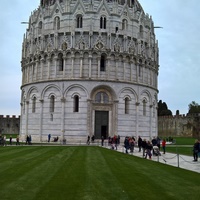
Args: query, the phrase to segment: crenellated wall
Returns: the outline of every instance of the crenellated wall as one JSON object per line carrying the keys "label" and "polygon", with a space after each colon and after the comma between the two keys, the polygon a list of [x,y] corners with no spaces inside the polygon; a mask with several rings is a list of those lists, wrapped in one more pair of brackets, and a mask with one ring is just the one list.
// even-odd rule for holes
{"label": "crenellated wall", "polygon": [[171,137],[180,136],[191,136],[195,137],[200,136],[200,130],[199,117],[194,115],[176,115],[172,116],[162,116],[158,117],[158,135],[161,136],[173,136]]}
{"label": "crenellated wall", "polygon": [[14,116],[16,115],[11,116],[7,115],[7,116],[0,115],[0,134],[19,134],[20,126],[20,116]]}

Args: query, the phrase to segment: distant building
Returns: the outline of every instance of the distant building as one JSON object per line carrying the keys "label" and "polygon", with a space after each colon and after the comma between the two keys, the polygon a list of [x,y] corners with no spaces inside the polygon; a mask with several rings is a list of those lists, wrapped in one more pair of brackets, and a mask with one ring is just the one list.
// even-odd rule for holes
{"label": "distant building", "polygon": [[43,141],[47,139],[48,134],[69,140],[85,141],[88,135],[94,135],[96,139],[111,137],[115,135],[126,136],[141,136],[147,138],[157,136],[157,112],[158,74],[159,66],[158,59],[159,55],[157,42],[154,31],[154,25],[151,16],[145,13],[138,0],[90,0],[53,0],[41,0],[38,9],[34,10],[29,19],[29,25],[23,39],[21,68],[22,72],[21,101],[21,117],[20,134],[22,138],[27,134],[31,134],[33,140]]}
{"label": "distant building", "polygon": [[7,115],[7,116],[0,115],[0,134],[19,134],[20,126],[20,119],[19,115],[17,118],[15,115],[11,116]]}

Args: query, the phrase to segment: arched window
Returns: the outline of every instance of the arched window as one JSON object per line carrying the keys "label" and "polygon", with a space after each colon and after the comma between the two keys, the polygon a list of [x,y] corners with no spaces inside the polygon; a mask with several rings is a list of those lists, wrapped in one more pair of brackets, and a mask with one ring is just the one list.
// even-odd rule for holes
{"label": "arched window", "polygon": [[95,97],[95,102],[98,103],[108,103],[109,102],[109,98],[107,94],[104,92],[98,92]]}
{"label": "arched window", "polygon": [[125,100],[125,114],[129,114],[130,106],[130,101],[128,97],[126,97]]}
{"label": "arched window", "polygon": [[54,18],[54,30],[59,30],[60,28],[60,18],[58,16]]}
{"label": "arched window", "polygon": [[63,54],[60,53],[58,56],[58,67],[59,71],[63,71],[64,67],[64,63]]}
{"label": "arched window", "polygon": [[123,19],[122,22],[122,30],[127,30],[128,28],[128,23],[126,19]]}
{"label": "arched window", "polygon": [[146,100],[143,100],[143,116],[146,116]]}
{"label": "arched window", "polygon": [[32,113],[35,113],[36,109],[36,98],[35,96],[32,100]]}
{"label": "arched window", "polygon": [[105,55],[101,55],[100,66],[100,71],[106,71],[106,56]]}
{"label": "arched window", "polygon": [[43,25],[41,20],[38,25],[38,34],[42,34],[42,29]]}
{"label": "arched window", "polygon": [[102,16],[100,19],[100,28],[102,29],[106,29],[106,17]]}
{"label": "arched window", "polygon": [[50,98],[50,112],[53,113],[55,109],[55,98],[53,94]]}
{"label": "arched window", "polygon": [[82,28],[82,24],[83,26],[82,21],[82,16],[81,15],[77,15],[77,19],[76,17],[77,23],[77,28]]}
{"label": "arched window", "polygon": [[79,112],[79,97],[80,96],[76,95],[74,97],[74,112]]}

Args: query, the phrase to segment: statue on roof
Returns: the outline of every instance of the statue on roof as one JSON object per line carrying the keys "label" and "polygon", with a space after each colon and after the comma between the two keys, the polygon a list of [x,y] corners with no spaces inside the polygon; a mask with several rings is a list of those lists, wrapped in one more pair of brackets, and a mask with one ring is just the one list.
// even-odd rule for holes
{"label": "statue on roof", "polygon": [[56,0],[41,0],[40,3],[40,4],[42,7],[54,5]]}

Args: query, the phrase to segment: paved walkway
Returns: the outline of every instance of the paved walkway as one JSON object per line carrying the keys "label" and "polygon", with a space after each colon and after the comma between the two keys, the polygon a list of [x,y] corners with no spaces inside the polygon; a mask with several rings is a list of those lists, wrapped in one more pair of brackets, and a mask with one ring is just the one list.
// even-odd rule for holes
{"label": "paved walkway", "polygon": [[[193,156],[179,155],[171,153],[166,152],[166,154],[162,154],[162,152],[161,151],[161,156],[152,156],[152,160],[158,162],[166,164],[173,166],[200,173],[200,157],[199,160],[197,162],[193,162]],[[141,151],[140,153],[137,147],[135,147],[134,150],[134,152],[132,153],[129,152],[129,155],[135,156],[143,158],[143,155]],[[125,153],[125,149],[122,145],[118,146],[117,151],[120,152]],[[110,148],[110,146],[106,146],[106,148]]]}

